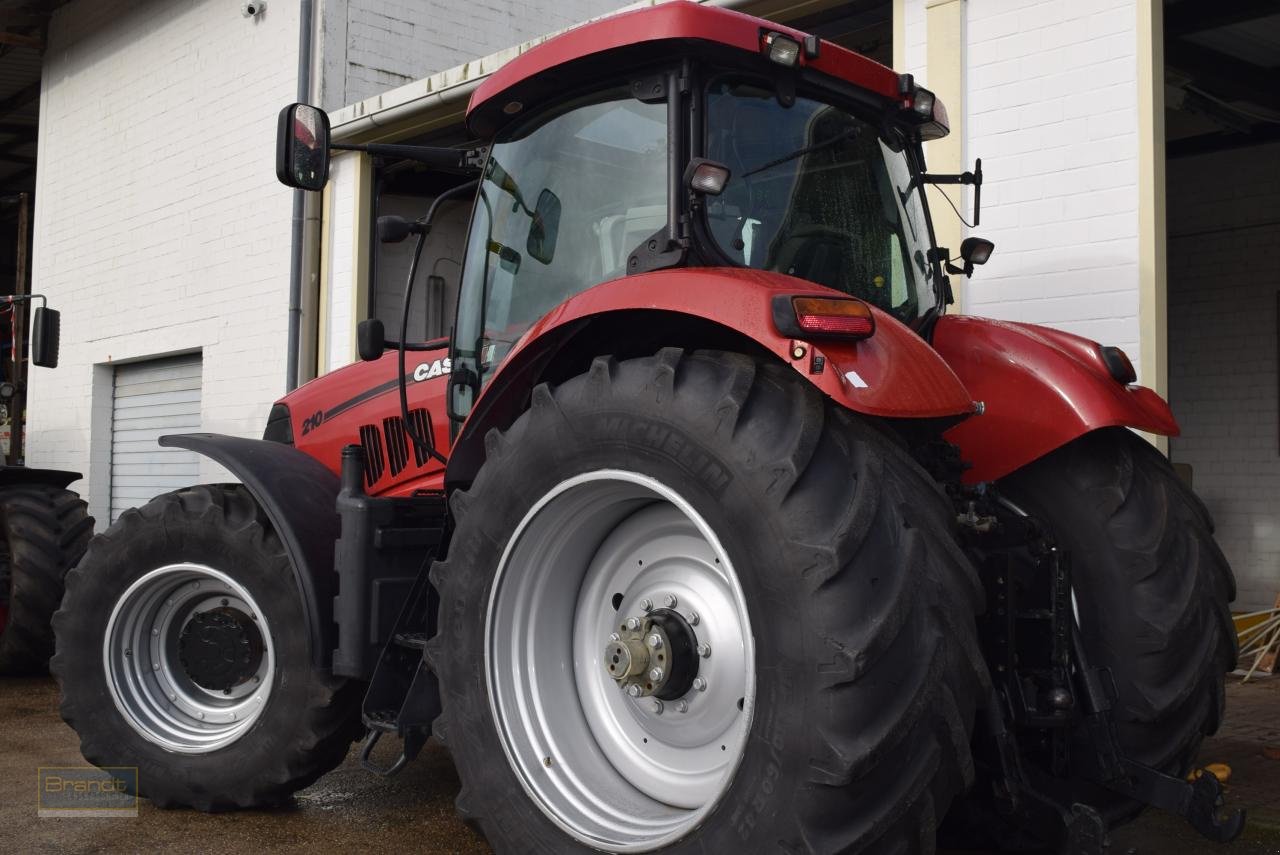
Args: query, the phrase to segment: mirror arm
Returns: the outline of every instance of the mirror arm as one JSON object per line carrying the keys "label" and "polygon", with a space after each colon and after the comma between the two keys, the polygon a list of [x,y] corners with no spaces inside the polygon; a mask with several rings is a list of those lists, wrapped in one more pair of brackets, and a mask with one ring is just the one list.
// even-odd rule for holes
{"label": "mirror arm", "polygon": [[455,169],[470,171],[478,170],[483,156],[477,154],[477,150],[464,150],[439,147],[393,144],[362,144],[330,143],[330,150],[364,152],[372,155],[412,161],[440,168]]}
{"label": "mirror arm", "polygon": [[41,301],[41,308],[47,308],[47,301],[44,295],[40,294],[33,294],[29,295],[8,295],[0,296],[0,304],[12,304],[12,303],[29,301],[37,299]]}
{"label": "mirror arm", "polygon": [[975,162],[975,169],[971,172],[967,171],[957,174],[943,174],[919,173],[917,180],[922,184],[947,185],[970,185],[974,187],[973,209],[974,217],[973,227],[977,227],[980,223],[981,195],[981,187],[983,182],[982,159],[978,157]]}

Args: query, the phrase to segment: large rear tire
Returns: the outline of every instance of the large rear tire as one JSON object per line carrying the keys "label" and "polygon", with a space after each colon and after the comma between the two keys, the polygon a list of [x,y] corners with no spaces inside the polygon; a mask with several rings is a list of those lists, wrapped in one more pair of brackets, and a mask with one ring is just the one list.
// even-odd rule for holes
{"label": "large rear tire", "polygon": [[[1179,778],[1189,771],[1204,737],[1216,732],[1224,714],[1226,673],[1236,666],[1237,643],[1229,605],[1236,595],[1232,570],[1214,540],[1212,518],[1199,498],[1180,480],[1166,458],[1130,430],[1115,428],[1091,432],[1001,481],[1006,497],[1047,525],[1058,545],[1070,552],[1079,626],[1091,666],[1111,668],[1119,694],[1115,715],[1118,737],[1127,756]],[[1136,816],[1143,806],[1112,791],[1077,781],[1072,783],[1079,800],[1095,806],[1113,826]]]}
{"label": "large rear tire", "polygon": [[81,557],[92,535],[94,521],[87,513],[86,504],[73,492],[48,485],[31,484],[0,488],[0,675],[43,674],[55,649],[51,619],[61,600],[65,574]]}
{"label": "large rear tire", "polygon": [[94,765],[137,767],[139,792],[160,807],[188,806],[207,811],[278,804],[341,762],[358,732],[359,686],[313,666],[301,601],[286,552],[258,505],[240,485],[205,485],[161,495],[143,507],[126,511],[109,530],[92,541],[84,558],[67,577],[66,594],[54,620],[58,648],[50,666],[62,690],[61,716],[80,735],[82,755]]}
{"label": "large rear tire", "polygon": [[[500,852],[643,851],[647,850],[932,853],[937,820],[973,777],[969,741],[976,704],[990,685],[976,642],[975,618],[984,597],[974,571],[953,541],[951,506],[931,479],[886,435],[834,405],[786,366],[734,354],[669,350],[638,360],[596,359],[588,373],[532,393],[532,407],[505,433],[489,433],[486,461],[470,490],[451,497],[457,524],[447,559],[431,572],[441,598],[440,629],[427,654],[441,680],[444,712],[435,729],[452,752],[464,786],[456,804]],[[649,651],[625,650],[631,620],[666,633]],[[622,679],[633,656],[648,657],[637,678]]]}

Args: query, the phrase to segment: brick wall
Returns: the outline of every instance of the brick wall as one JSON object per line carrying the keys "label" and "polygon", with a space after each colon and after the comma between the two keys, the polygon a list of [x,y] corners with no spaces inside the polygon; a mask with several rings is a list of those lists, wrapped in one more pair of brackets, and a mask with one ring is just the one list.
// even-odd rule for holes
{"label": "brick wall", "polygon": [[[1139,369],[1138,279],[1137,44],[1135,4],[1130,0],[985,0],[967,3],[967,151],[984,161],[982,224],[972,232],[994,240],[998,249],[964,289],[966,312],[1012,320],[1043,323],[1125,348]],[[944,204],[932,203],[935,218],[954,216]]]}
{"label": "brick wall", "polygon": [[1170,443],[1172,459],[1193,465],[1195,487],[1217,520],[1217,538],[1235,569],[1239,586],[1238,609],[1269,608],[1280,591],[1280,447],[1277,304],[1280,286],[1272,251],[1280,242],[1280,144],[1169,161],[1168,173],[1169,271],[1169,366],[1171,403],[1184,432]]}
{"label": "brick wall", "polygon": [[514,3],[509,0],[478,0],[462,3],[445,0],[325,0],[321,13],[325,60],[325,80],[322,102],[326,109],[333,109],[362,100],[437,72],[625,6],[628,0],[558,0],[554,2]]}
{"label": "brick wall", "polygon": [[[101,416],[109,404],[111,372],[102,365],[200,348],[204,363],[202,429],[241,435],[261,434],[269,402],[283,392],[290,235],[291,195],[275,181],[273,158],[276,112],[294,97],[298,14],[293,3],[273,3],[259,19],[244,19],[238,4],[210,0],[141,4],[124,0],[77,0],[56,11],[51,23],[43,76],[34,231],[33,288],[62,311],[62,359],[58,370],[33,369],[29,405],[28,459],[32,464],[101,473],[109,445]],[[77,484],[99,511],[109,488],[102,477]],[[204,463],[202,481],[226,477],[216,466]]]}

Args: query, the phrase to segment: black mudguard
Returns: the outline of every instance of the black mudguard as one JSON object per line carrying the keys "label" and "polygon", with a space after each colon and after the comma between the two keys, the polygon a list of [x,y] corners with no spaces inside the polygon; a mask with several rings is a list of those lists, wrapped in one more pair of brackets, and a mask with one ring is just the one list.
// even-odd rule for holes
{"label": "black mudguard", "polygon": [[205,433],[161,436],[159,445],[190,450],[216,461],[237,476],[263,509],[287,550],[304,607],[314,666],[329,668],[336,640],[332,605],[337,586],[334,569],[335,545],[341,530],[335,502],[340,488],[339,477],[314,458],[283,443]]}
{"label": "black mudguard", "polygon": [[35,484],[49,485],[59,489],[65,489],[73,482],[81,478],[81,473],[68,471],[32,468],[24,466],[0,466],[0,488],[8,486]]}

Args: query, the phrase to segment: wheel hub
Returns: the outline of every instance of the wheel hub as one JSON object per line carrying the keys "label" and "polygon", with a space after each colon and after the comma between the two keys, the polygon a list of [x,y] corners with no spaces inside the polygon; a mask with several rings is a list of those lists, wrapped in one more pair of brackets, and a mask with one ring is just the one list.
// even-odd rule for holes
{"label": "wheel hub", "polygon": [[631,617],[619,624],[619,630],[611,634],[604,653],[603,662],[609,675],[626,694],[633,698],[654,696],[662,700],[674,700],[687,694],[693,686],[698,671],[697,638],[688,621],[676,611],[663,608],[638,617]]}
{"label": "wheel hub", "polygon": [[223,606],[194,614],[182,629],[178,642],[179,661],[192,681],[203,688],[215,691],[226,692],[249,681],[259,669],[263,653],[262,638],[251,618],[238,609]]}

